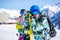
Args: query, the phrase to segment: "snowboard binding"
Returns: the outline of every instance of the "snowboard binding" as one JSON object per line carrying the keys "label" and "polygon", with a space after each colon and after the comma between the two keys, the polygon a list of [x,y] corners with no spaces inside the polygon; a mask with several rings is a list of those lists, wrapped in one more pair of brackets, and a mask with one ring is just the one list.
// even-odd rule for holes
{"label": "snowboard binding", "polygon": [[50,37],[55,37],[56,35],[57,34],[55,29],[51,30],[49,32]]}

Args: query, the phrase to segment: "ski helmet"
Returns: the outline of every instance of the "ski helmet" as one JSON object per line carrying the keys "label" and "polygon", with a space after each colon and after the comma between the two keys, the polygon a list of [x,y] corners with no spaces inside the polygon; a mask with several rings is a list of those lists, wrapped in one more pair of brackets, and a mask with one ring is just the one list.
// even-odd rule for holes
{"label": "ski helmet", "polygon": [[25,9],[21,9],[20,14],[24,14],[26,10]]}
{"label": "ski helmet", "polygon": [[37,14],[41,11],[38,10],[40,9],[39,6],[35,5],[34,5],[30,8],[30,12],[33,14]]}

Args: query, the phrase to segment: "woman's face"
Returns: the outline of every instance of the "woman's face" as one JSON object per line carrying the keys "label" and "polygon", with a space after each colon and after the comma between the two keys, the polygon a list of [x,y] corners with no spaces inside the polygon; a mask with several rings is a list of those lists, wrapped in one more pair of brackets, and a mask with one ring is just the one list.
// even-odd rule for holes
{"label": "woman's face", "polygon": [[21,16],[24,16],[24,14],[21,14]]}

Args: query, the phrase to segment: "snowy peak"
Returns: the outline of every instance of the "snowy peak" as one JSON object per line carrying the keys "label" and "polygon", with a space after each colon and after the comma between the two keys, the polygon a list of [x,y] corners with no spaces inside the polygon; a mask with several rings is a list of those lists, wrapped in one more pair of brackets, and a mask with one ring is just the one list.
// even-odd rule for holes
{"label": "snowy peak", "polygon": [[5,9],[1,8],[0,10],[0,14],[5,12],[6,13],[10,15],[10,17],[18,16],[19,14],[19,10],[13,10]]}
{"label": "snowy peak", "polygon": [[42,9],[47,9],[47,8],[52,11],[56,13],[56,12],[60,10],[60,7],[59,7],[55,5],[47,5],[42,7],[44,8]]}
{"label": "snowy peak", "polygon": [[0,22],[3,21],[8,21],[10,17],[11,18],[14,18],[19,16],[20,14],[19,15],[19,10],[12,10],[1,8],[0,11]]}

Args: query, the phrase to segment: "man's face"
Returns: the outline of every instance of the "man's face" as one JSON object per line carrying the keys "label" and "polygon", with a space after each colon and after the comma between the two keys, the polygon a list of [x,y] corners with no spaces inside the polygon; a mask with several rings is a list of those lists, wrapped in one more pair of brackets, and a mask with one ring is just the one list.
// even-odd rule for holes
{"label": "man's face", "polygon": [[39,17],[39,14],[34,14],[34,17]]}

